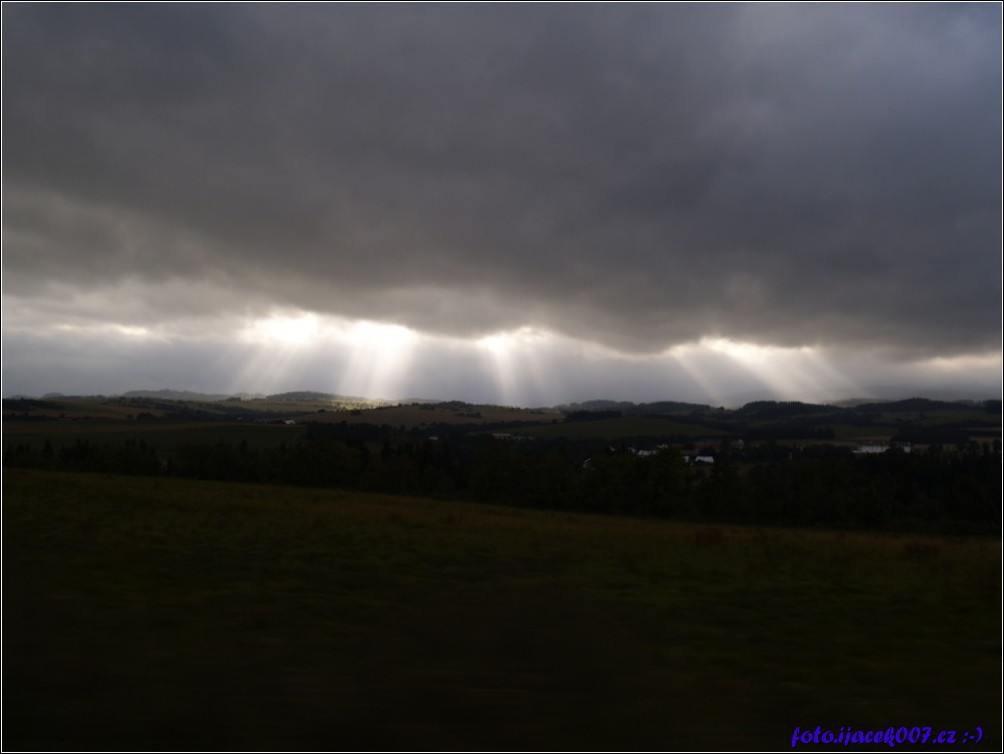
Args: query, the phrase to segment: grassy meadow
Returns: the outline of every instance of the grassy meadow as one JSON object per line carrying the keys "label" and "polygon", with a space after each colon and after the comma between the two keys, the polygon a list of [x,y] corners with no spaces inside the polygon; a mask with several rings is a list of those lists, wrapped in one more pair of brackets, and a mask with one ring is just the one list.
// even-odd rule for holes
{"label": "grassy meadow", "polygon": [[962,731],[983,727],[982,751],[1001,748],[1001,542],[995,541],[691,525],[322,490],[7,469],[3,474],[4,628],[4,748],[9,749],[788,749],[794,728],[924,726]]}

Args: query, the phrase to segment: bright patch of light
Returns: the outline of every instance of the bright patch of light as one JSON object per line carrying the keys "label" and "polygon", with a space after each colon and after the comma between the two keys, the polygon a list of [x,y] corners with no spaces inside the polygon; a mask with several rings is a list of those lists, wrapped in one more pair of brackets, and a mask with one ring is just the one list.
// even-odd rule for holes
{"label": "bright patch of light", "polygon": [[1001,353],[992,354],[968,355],[952,357],[938,357],[921,363],[941,372],[962,373],[986,370],[993,370],[1000,371],[1002,363]]}
{"label": "bright patch of light", "polygon": [[126,338],[146,340],[156,338],[156,334],[147,327],[120,324],[116,323],[100,323],[70,324],[63,323],[50,326],[53,331],[76,334],[84,336],[101,336],[105,335],[122,336]]}
{"label": "bright patch of light", "polygon": [[770,346],[763,346],[746,342],[739,342],[721,338],[710,338],[701,340],[701,344],[714,351],[721,353],[739,362],[752,365],[768,365],[780,358],[791,358],[792,356],[812,353],[814,349],[809,347],[785,348]]}
{"label": "bright patch of light", "polygon": [[344,333],[343,338],[353,346],[371,348],[383,351],[389,351],[400,348],[410,348],[413,344],[417,337],[415,332],[403,326],[365,321],[358,321],[351,325]]}
{"label": "bright patch of light", "polygon": [[478,339],[475,343],[476,347],[497,355],[505,354],[510,349],[512,342],[512,337],[505,334],[496,334]]}
{"label": "bright patch of light", "polygon": [[114,326],[116,331],[121,334],[129,337],[140,338],[150,337],[151,333],[149,329],[145,327],[130,326],[124,325]]}
{"label": "bright patch of light", "polygon": [[528,327],[524,327],[514,330],[497,332],[479,339],[474,343],[478,348],[497,353],[507,352],[517,348],[524,348],[546,344],[553,336],[536,329]]}
{"label": "bright patch of light", "polygon": [[272,315],[255,321],[246,329],[244,334],[245,338],[254,342],[265,344],[277,344],[287,346],[301,346],[311,343],[317,335],[319,330],[319,321],[316,315],[306,313],[295,315]]}

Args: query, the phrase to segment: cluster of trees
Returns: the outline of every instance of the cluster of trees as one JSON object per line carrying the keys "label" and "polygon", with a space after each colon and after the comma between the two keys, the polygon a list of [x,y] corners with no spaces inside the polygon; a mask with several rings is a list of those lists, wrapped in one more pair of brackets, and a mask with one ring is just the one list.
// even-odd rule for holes
{"label": "cluster of trees", "polygon": [[162,466],[155,449],[143,441],[127,440],[123,444],[96,443],[81,438],[55,448],[50,440],[46,439],[40,447],[25,443],[6,447],[3,454],[3,466],[51,469],[79,472],[91,472],[130,475],[155,475],[160,473]]}
{"label": "cluster of trees", "polygon": [[801,449],[769,442],[746,448],[741,457],[726,443],[721,444],[712,467],[688,467],[679,449],[666,447],[649,456],[597,442],[574,443],[564,440],[520,442],[458,431],[435,438],[368,425],[315,425],[302,441],[277,447],[252,447],[245,441],[235,444],[191,445],[163,455],[139,440],[112,446],[80,440],[55,449],[48,440],[40,447],[22,444],[5,449],[3,465],[123,474],[170,475],[190,478],[331,487],[464,499],[472,501],[591,512],[646,515],[692,520],[805,526],[989,533],[1000,530],[1001,462],[999,447],[973,443],[947,449],[935,446],[922,453],[907,454],[895,448],[881,455],[854,457],[846,449],[818,444]]}

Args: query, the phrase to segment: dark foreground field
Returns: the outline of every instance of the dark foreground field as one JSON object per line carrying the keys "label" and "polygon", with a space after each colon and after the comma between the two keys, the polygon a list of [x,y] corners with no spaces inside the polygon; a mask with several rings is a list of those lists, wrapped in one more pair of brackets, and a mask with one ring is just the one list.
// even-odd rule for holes
{"label": "dark foreground field", "polygon": [[985,734],[982,743],[930,748],[1000,749],[1000,542],[974,539],[942,539],[698,526],[279,487],[6,470],[3,477],[4,614],[4,749],[789,749],[794,728],[919,726]]}

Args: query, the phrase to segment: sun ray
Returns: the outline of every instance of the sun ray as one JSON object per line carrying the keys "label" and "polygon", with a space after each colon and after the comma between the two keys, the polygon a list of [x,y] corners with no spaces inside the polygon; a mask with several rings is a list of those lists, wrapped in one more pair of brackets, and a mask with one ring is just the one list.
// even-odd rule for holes
{"label": "sun ray", "polygon": [[559,345],[553,335],[536,329],[526,327],[515,330],[497,332],[481,338],[474,343],[475,348],[482,354],[485,366],[491,376],[504,405],[521,405],[542,401],[552,390],[549,380],[550,370],[546,367],[547,354]]}
{"label": "sun ray", "polygon": [[514,343],[511,334],[505,333],[497,333],[477,340],[475,346],[486,356],[489,373],[504,404],[512,404],[516,402],[518,377],[513,348]]}
{"label": "sun ray", "polygon": [[691,380],[713,405],[722,406],[727,402],[726,394],[715,382],[713,375],[716,370],[708,368],[707,359],[708,354],[690,344],[674,348],[667,352],[666,356],[671,359]]}
{"label": "sun ray", "polygon": [[832,389],[827,380],[820,379],[821,371],[819,363],[813,370],[810,358],[816,349],[807,346],[791,348],[766,346],[720,338],[704,339],[701,344],[714,352],[722,354],[734,362],[749,374],[759,379],[777,396],[785,399],[814,401],[832,399]]}
{"label": "sun ray", "polygon": [[[222,368],[229,368],[233,375],[232,382],[233,389],[257,392],[272,392],[281,391],[288,388],[290,376],[298,371],[298,365],[307,359],[323,334],[322,319],[316,314],[295,310],[275,310],[264,316],[245,321],[239,328],[233,346],[221,352],[218,362]],[[232,364],[240,364],[236,369]]]}
{"label": "sun ray", "polygon": [[339,383],[339,392],[376,398],[401,398],[408,385],[408,371],[420,339],[415,331],[399,325],[362,321],[358,321],[347,328],[341,335],[341,339],[350,352],[348,363]]}

